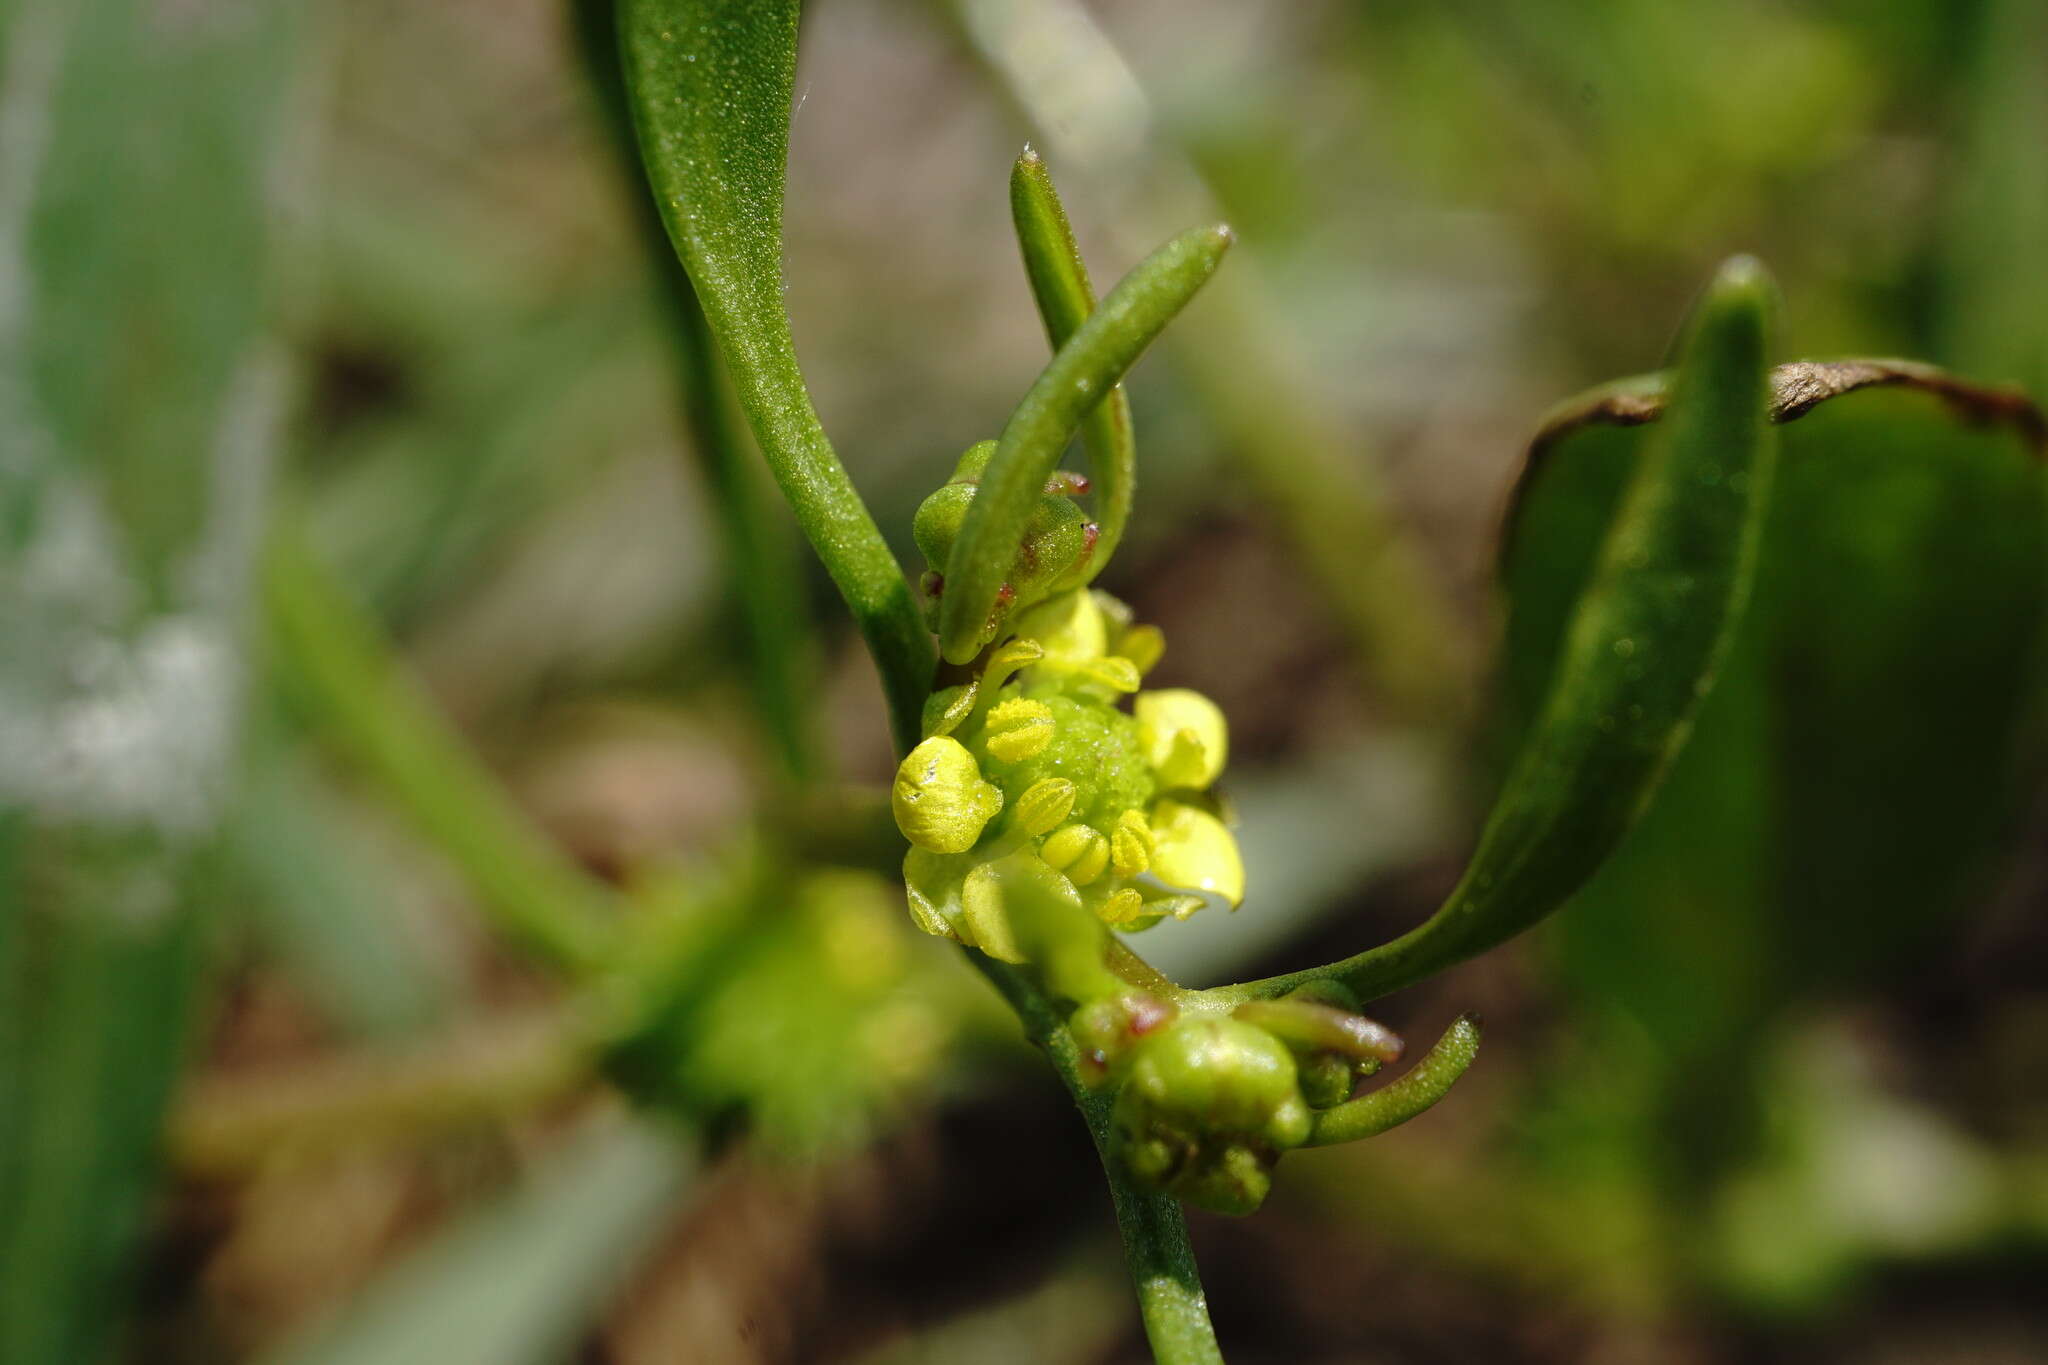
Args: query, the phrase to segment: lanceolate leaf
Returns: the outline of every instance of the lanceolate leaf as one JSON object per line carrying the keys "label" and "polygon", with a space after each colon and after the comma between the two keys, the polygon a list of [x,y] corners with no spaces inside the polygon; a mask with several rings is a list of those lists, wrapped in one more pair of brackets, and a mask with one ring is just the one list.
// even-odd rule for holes
{"label": "lanceolate leaf", "polygon": [[930,642],[906,580],[823,431],[798,367],[782,293],[782,208],[799,8],[797,0],[622,0],[620,30],[622,54],[643,161],[669,235],[689,273],[754,431],[787,499],[852,611],[882,674],[902,748],[915,742],[933,664]]}
{"label": "lanceolate leaf", "polygon": [[[1586,1003],[1588,1065],[1603,1072],[1602,1102],[1575,1086],[1555,1098],[1574,1130],[1615,1153],[1649,1153],[1659,1207],[1699,1208],[1734,1164],[1755,1157],[1764,1087],[1755,1068],[1777,1055],[1773,1037],[1827,997],[1939,974],[1944,935],[1996,874],[2001,837],[2045,758],[2037,712],[2048,654],[2048,468],[2040,413],[2008,391],[1978,389],[1942,373],[1880,361],[1780,367],[1772,386],[1782,396],[1820,374],[1891,373],[1891,382],[1830,397],[1780,426],[1781,467],[1758,558],[1756,594],[1694,733],[1645,818],[1545,936],[1559,981]],[[1502,690],[1512,724],[1526,727],[1591,557],[1584,545],[1607,521],[1654,428],[1619,425],[1656,416],[1609,390],[1571,403],[1524,482],[1501,569],[1510,588]]]}
{"label": "lanceolate leaf", "polygon": [[1764,353],[1772,289],[1760,265],[1742,258],[1724,267],[1701,304],[1664,422],[1644,449],[1563,638],[1540,711],[1482,833],[1470,866],[1444,906],[1428,922],[1398,939],[1333,966],[1226,990],[1226,994],[1276,995],[1319,976],[1335,976],[1364,998],[1378,997],[1496,945],[1548,915],[1581,887],[1629,831],[1685,740],[1747,598],[1775,458],[1766,411]]}
{"label": "lanceolate leaf", "polygon": [[729,563],[727,587],[747,636],[746,668],[752,702],[788,778],[800,783],[821,771],[816,717],[810,704],[811,628],[796,546],[784,511],[762,483],[750,444],[738,428],[707,320],[686,271],[670,246],[661,213],[640,187],[639,149],[622,72],[615,0],[575,0],[578,52],[599,111],[632,184],[636,222],[648,247],[678,371],[681,405],[689,447],[713,500]]}
{"label": "lanceolate leaf", "polygon": [[967,663],[981,648],[985,626],[1015,559],[1030,513],[1061,453],[1087,413],[1099,403],[1159,333],[1213,273],[1233,239],[1227,226],[1192,229],[1168,242],[1134,268],[1070,336],[1032,386],[1007,423],[967,511],[946,570],[939,629],[942,655],[950,662]]}
{"label": "lanceolate leaf", "polygon": [[[1824,985],[1857,981],[1937,934],[1980,870],[2023,779],[2042,759],[2032,722],[2048,635],[2048,445],[2040,413],[2012,392],[1973,387],[1939,371],[1885,361],[1779,367],[1772,385],[1783,396],[1820,373],[1890,373],[1886,392],[1845,390],[1805,409],[1783,405],[1781,480],[1760,553],[1757,593],[1722,678],[1650,816],[1580,897],[1558,931],[1566,978],[1631,1014],[1664,1048],[1726,1051],[1779,1008]],[[1654,405],[1627,415],[1601,393],[1575,403],[1525,480],[1503,568],[1512,590],[1505,692],[1525,716],[1562,625],[1561,604],[1586,566],[1580,539],[1608,513],[1644,439],[1619,425],[1656,417]]]}
{"label": "lanceolate leaf", "polygon": [[[1010,185],[1012,212],[1027,274],[1050,342],[1056,353],[1092,311],[1096,302],[1090,279],[1063,207],[1042,157],[1028,148],[1014,166]],[[1090,578],[1106,565],[1120,542],[1135,494],[1136,454],[1129,399],[1120,383],[1083,420],[1081,430],[1095,480],[1100,533],[1089,568]]]}

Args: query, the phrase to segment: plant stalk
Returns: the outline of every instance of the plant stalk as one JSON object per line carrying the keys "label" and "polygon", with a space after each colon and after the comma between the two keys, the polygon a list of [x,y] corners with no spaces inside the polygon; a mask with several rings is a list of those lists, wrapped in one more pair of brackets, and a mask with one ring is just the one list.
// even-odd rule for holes
{"label": "plant stalk", "polygon": [[1147,1336],[1158,1365],[1224,1365],[1178,1199],[1141,1189],[1130,1182],[1113,1148],[1111,1117],[1113,1094],[1093,1090],[1084,1082],[1079,1050],[1057,1009],[1023,970],[970,949],[965,954],[1015,1010],[1029,1040],[1044,1052],[1079,1109],[1101,1158]]}

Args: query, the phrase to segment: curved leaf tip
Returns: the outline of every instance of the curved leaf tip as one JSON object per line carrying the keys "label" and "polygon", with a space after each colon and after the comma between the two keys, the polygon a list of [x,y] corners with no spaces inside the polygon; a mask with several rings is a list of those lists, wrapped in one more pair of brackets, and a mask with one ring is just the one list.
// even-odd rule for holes
{"label": "curved leaf tip", "polygon": [[1573,610],[1543,706],[1487,821],[1464,877],[1432,919],[1390,943],[1329,966],[1225,989],[1222,996],[1267,998],[1320,978],[1339,979],[1364,1000],[1384,995],[1502,943],[1557,910],[1592,876],[1633,827],[1685,740],[1746,603],[1773,473],[1775,444],[1767,421],[1765,351],[1776,295],[1768,275],[1755,260],[1738,257],[1720,269],[1698,304],[1663,423],[1653,433],[1622,497],[1590,581]]}

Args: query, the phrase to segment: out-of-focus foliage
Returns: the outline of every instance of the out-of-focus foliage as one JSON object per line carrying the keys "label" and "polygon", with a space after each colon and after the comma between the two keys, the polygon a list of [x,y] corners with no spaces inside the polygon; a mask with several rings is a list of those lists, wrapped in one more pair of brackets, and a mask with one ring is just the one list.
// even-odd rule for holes
{"label": "out-of-focus foliage", "polygon": [[129,1244],[152,1201],[161,1110],[182,1063],[219,906],[218,835],[228,809],[245,681],[243,611],[286,376],[265,325],[274,272],[263,215],[293,118],[304,18],[288,8],[210,2],[169,10],[122,0],[9,6],[0,36],[0,659],[0,1358],[23,1365],[94,1358],[106,1349],[132,1276]]}
{"label": "out-of-focus foliage", "polygon": [[[980,1116],[1007,1079],[971,983],[877,904],[900,845],[839,782],[884,783],[892,761],[868,667],[816,566],[788,566],[796,685],[823,732],[816,782],[788,795],[754,705],[715,464],[686,420],[670,308],[554,0],[283,6],[244,0],[17,0],[0,8],[0,1358],[81,1361],[130,1328],[141,1358],[251,1358],[322,1319],[417,1243],[452,1271],[377,1310],[404,1337],[461,1306],[552,1345],[608,1300],[582,1232],[642,1245],[664,1221],[675,1165],[595,1158],[524,1213],[562,1234],[552,1245],[458,1216],[547,1160],[604,1047],[616,1085],[656,1094],[614,1032],[658,951],[702,929],[723,975],[665,1014],[701,1046],[658,1078],[709,1141],[811,1155],[810,1175],[733,1159],[670,1256],[611,1308],[606,1349],[632,1363],[711,1341],[737,1359],[1098,1359],[1119,1352],[1117,1269],[1071,1245],[1034,1091]],[[1130,390],[1145,459],[1141,511],[1104,583],[1174,640],[1158,677],[1215,696],[1229,716],[1251,899],[1162,949],[1215,975],[1285,968],[1409,928],[1434,902],[1490,764],[1435,724],[1484,683],[1462,643],[1491,638],[1494,523],[1534,419],[1558,394],[1656,364],[1698,278],[1734,249],[1772,263],[1799,353],[1894,352],[2047,389],[2048,13],[2036,0],[1388,5],[1305,0],[834,0],[809,7],[795,89],[783,299],[826,429],[901,558],[915,506],[1044,365],[1045,341],[1009,243],[1002,175],[1028,138],[1056,169],[1099,283],[1214,206],[1242,245]],[[2048,982],[2038,918],[2041,476],[2015,440],[1904,393],[1849,395],[1780,430],[1785,461],[1752,620],[1651,820],[1550,932],[1386,1005],[1404,1031],[1484,1007],[1489,1048],[1452,1105],[1367,1150],[1299,1154],[1257,1223],[1196,1229],[1227,1347],[1291,1359],[1956,1361],[2048,1355],[2036,1294],[2048,1112]],[[311,553],[360,604],[536,840],[553,840],[621,929],[595,982],[553,982],[493,927],[489,890],[318,713],[240,684],[238,621],[272,447]],[[1534,702],[1556,629],[1640,432],[1592,429],[1552,450],[1512,548],[1499,690],[1507,727]],[[373,1113],[394,1076],[486,1100],[308,1147],[159,1179],[152,1149],[198,1015],[208,1134]],[[539,1011],[572,1020],[544,1083],[436,1051],[451,1036],[512,1037]],[[986,1221],[944,1214],[998,1196],[1015,1278],[989,1278]],[[1360,630],[1444,629],[1364,671]],[[770,869],[696,921],[735,847]],[[235,730],[252,776],[230,790]]]}

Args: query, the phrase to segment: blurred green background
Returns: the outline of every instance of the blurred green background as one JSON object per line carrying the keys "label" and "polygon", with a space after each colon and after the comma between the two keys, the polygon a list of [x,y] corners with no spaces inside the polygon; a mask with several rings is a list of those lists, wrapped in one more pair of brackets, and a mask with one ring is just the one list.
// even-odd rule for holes
{"label": "blurred green background", "polygon": [[[5,0],[0,41],[0,1361],[1125,1362],[1145,1358],[1093,1157],[1066,1101],[979,980],[907,923],[876,791],[894,768],[879,686],[842,609],[765,482],[706,442],[722,421],[564,5],[548,0],[275,5],[257,0]],[[817,0],[806,16],[787,206],[788,307],[824,424],[911,572],[910,511],[1005,416],[1045,358],[1007,220],[1007,167],[1027,140],[1047,155],[1100,284],[1166,234],[1220,211],[1242,245],[1131,382],[1144,488],[1126,546],[1102,581],[1167,632],[1162,678],[1212,695],[1227,711],[1251,895],[1237,916],[1159,928],[1137,946],[1198,984],[1326,959],[1406,929],[1447,890],[1552,649],[1636,436],[1592,430],[1553,449],[1500,556],[1501,513],[1542,413],[1562,396],[1659,365],[1698,281],[1734,250],[1762,255],[1785,286],[1781,357],[1905,354],[2048,395],[2048,11],[2035,0],[1349,4],[1311,0]],[[1659,805],[1581,901],[1529,938],[1373,1008],[1414,1040],[1478,1008],[1487,1051],[1446,1104],[1382,1140],[1291,1157],[1259,1216],[1194,1221],[1216,1323],[1233,1362],[2015,1362],[2048,1359],[2048,812],[2036,795],[2048,574],[2040,453],[1917,392],[1845,396],[1785,431],[1785,466],[1750,624]]]}

